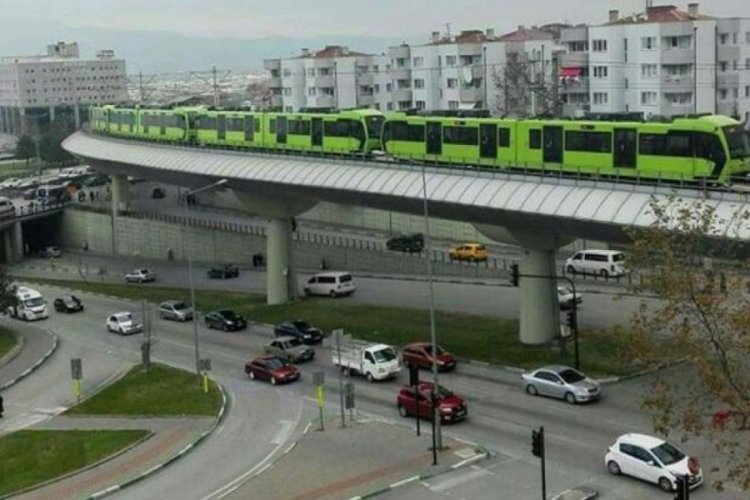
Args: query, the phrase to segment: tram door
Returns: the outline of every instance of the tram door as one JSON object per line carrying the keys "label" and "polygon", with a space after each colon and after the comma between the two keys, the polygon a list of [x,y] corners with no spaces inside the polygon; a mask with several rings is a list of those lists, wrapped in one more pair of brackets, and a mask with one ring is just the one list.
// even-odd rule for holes
{"label": "tram door", "polygon": [[218,115],[217,120],[217,136],[218,140],[226,140],[226,117],[223,115]]}
{"label": "tram door", "polygon": [[545,126],[543,129],[543,163],[563,163],[563,129],[559,126]]}
{"label": "tram door", "polygon": [[484,158],[497,159],[497,126],[494,124],[480,124],[479,134],[480,136],[480,157]]}
{"label": "tram door", "polygon": [[279,144],[287,144],[287,132],[288,128],[287,118],[282,116],[278,116],[276,123],[276,135],[277,133],[276,142]]}
{"label": "tram door", "polygon": [[614,129],[614,167],[618,168],[635,168],[637,165],[637,133],[635,129]]}
{"label": "tram door", "polygon": [[431,155],[442,155],[442,125],[438,122],[426,122],[426,154]]}
{"label": "tram door", "polygon": [[311,142],[312,146],[323,146],[323,118],[312,118],[311,135]]}

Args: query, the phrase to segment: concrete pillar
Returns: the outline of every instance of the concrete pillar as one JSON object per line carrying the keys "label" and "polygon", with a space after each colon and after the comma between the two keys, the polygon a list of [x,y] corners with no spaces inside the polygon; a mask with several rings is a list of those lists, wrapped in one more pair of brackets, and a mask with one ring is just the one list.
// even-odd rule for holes
{"label": "concrete pillar", "polygon": [[11,233],[12,259],[13,262],[18,262],[23,260],[24,253],[23,234],[21,222],[17,221],[8,232]]}
{"label": "concrete pillar", "polygon": [[53,105],[49,107],[50,124],[52,124],[54,122],[55,118],[55,106]]}
{"label": "concrete pillar", "polygon": [[111,191],[112,211],[116,213],[129,210],[129,187],[128,180],[126,175],[112,175]]}
{"label": "concrete pillar", "polygon": [[287,217],[269,219],[267,230],[267,247],[266,251],[267,259],[267,305],[275,305],[284,304],[295,298],[296,276],[292,263],[292,237],[291,220]]}
{"label": "concrete pillar", "polygon": [[[520,283],[521,299],[520,322],[520,339],[522,343],[532,345],[541,345],[549,343],[559,336],[559,307],[556,291],[557,284],[556,279],[555,250],[524,248],[520,269],[521,278]],[[539,276],[538,278],[523,276]]]}
{"label": "concrete pillar", "polygon": [[80,129],[81,125],[80,107],[80,103],[76,102],[74,109],[74,116],[75,128],[76,130]]}
{"label": "concrete pillar", "polygon": [[3,232],[4,254],[4,263],[9,265],[13,263],[12,231],[12,228],[8,228]]}

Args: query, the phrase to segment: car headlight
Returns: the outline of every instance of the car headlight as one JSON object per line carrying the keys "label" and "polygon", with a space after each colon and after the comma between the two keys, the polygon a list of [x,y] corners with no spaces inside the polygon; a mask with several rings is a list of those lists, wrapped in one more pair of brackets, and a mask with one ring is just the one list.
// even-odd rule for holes
{"label": "car headlight", "polygon": [[227,321],[227,325],[233,325],[234,323],[235,322],[229,321]]}
{"label": "car headlight", "polygon": [[304,337],[306,339],[308,339],[312,337],[312,335],[308,334],[304,334],[303,338]]}
{"label": "car headlight", "polygon": [[452,413],[452,408],[446,407],[441,407],[440,410],[441,413],[444,413],[448,414]]}

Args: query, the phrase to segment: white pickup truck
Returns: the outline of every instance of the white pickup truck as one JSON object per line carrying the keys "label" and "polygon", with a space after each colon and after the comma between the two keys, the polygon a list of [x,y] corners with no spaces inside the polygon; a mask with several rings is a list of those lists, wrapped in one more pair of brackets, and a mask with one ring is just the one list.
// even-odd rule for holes
{"label": "white pickup truck", "polygon": [[332,361],[334,365],[351,374],[357,373],[366,377],[371,382],[375,380],[383,380],[398,375],[401,369],[400,357],[392,347],[384,344],[372,343],[355,339],[351,339],[341,345],[341,352],[334,346],[332,350]]}

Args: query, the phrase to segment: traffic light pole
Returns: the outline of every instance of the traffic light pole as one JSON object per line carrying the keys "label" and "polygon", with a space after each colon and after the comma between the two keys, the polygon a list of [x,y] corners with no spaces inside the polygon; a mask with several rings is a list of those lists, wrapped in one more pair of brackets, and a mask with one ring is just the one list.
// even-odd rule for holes
{"label": "traffic light pole", "polygon": [[540,458],[541,460],[542,497],[542,500],[546,500],[546,482],[545,459],[545,450],[544,427],[540,426],[539,430],[532,430],[532,454]]}
{"label": "traffic light pole", "polygon": [[518,264],[513,264],[511,267],[511,282],[512,286],[517,287],[519,286],[519,278],[523,277],[528,278],[534,278],[555,280],[560,279],[566,280],[571,287],[573,292],[572,311],[572,320],[570,325],[574,338],[574,366],[576,370],[580,370],[579,343],[578,337],[577,302],[578,296],[576,291],[575,284],[571,279],[566,276],[552,276],[544,275],[522,274],[519,271]]}

